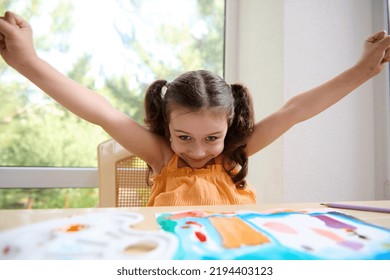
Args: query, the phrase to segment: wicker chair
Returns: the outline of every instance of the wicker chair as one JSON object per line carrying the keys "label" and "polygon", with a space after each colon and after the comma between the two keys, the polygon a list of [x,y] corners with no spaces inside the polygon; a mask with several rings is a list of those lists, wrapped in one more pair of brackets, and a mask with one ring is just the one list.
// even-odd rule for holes
{"label": "wicker chair", "polygon": [[99,186],[99,207],[138,207],[146,205],[150,195],[151,187],[147,184],[148,176],[148,167],[144,161],[130,153],[114,140],[110,139],[98,145],[98,164]]}

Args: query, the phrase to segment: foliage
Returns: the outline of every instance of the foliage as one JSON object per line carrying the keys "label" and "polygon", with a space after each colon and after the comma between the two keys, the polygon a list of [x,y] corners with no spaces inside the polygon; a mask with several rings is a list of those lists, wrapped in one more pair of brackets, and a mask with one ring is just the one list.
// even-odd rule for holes
{"label": "foliage", "polygon": [[84,208],[96,206],[98,198],[98,193],[96,188],[55,188],[51,189],[0,189],[0,209],[9,209],[32,208]]}

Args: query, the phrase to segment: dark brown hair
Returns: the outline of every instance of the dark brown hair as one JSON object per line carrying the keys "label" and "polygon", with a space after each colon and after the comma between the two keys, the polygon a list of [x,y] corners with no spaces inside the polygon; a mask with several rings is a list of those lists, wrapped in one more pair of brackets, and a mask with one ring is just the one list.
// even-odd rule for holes
{"label": "dark brown hair", "polygon": [[[248,170],[248,157],[245,151],[247,141],[253,130],[254,122],[254,114],[252,101],[247,88],[240,84],[234,84],[230,85],[220,76],[211,72],[204,70],[185,72],[169,84],[166,80],[158,80],[152,83],[148,88],[146,92],[144,105],[145,107],[145,123],[151,131],[166,138],[170,137],[168,129],[170,113],[174,106],[184,107],[194,111],[204,110],[208,109],[219,110],[226,112],[228,123],[228,130],[224,142],[223,159],[229,161],[229,164],[223,163],[224,167],[231,177],[237,188],[244,188],[246,184],[245,180]],[[237,165],[240,167],[238,174],[233,171]]]}

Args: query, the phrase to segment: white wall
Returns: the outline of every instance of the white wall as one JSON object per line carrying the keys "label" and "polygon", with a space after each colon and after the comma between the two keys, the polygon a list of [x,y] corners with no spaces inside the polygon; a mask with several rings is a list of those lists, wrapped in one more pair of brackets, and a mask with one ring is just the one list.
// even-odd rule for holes
{"label": "white wall", "polygon": [[[235,38],[227,38],[227,62],[226,77],[229,82],[239,81],[245,83],[252,91],[258,120],[277,109],[291,97],[322,83],[354,64],[360,56],[364,39],[373,32],[372,0],[244,0],[240,1],[230,0],[228,4],[228,12],[237,16],[237,24],[228,28],[236,28]],[[343,200],[369,200],[378,198],[376,187],[376,144],[374,125],[374,89],[375,81],[369,81],[336,105],[314,118],[293,128],[282,137],[262,151],[251,158],[250,163],[249,180],[257,190],[259,203],[266,202],[281,202]],[[235,54],[236,58],[230,61],[228,57]]]}
{"label": "white wall", "polygon": [[[345,200],[374,199],[375,192],[374,179],[374,157],[373,104],[372,81],[369,81],[344,100],[317,117],[304,124],[298,126],[284,137],[284,194],[283,199],[296,201],[303,200]],[[285,33],[284,96],[286,100],[296,94],[321,83],[354,64],[361,54],[363,40],[371,33],[371,1],[352,0],[332,1],[300,1],[285,1],[284,29]]]}

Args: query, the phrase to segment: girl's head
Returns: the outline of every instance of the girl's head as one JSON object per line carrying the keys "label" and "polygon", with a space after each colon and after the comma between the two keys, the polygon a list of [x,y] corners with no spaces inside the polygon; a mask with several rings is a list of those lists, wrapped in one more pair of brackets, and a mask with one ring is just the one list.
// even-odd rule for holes
{"label": "girl's head", "polygon": [[[201,70],[184,73],[169,83],[164,80],[158,80],[151,84],[147,90],[145,98],[145,123],[153,132],[170,140],[173,151],[177,154],[193,168],[203,167],[206,163],[220,154],[224,154],[224,159],[234,164],[228,170],[237,186],[244,186],[248,159],[244,149],[248,138],[252,131],[254,123],[253,105],[249,94],[246,88],[238,84],[229,85],[220,76],[208,71]],[[237,174],[233,174],[233,167],[238,164],[241,168]]]}

